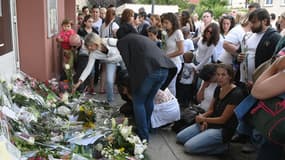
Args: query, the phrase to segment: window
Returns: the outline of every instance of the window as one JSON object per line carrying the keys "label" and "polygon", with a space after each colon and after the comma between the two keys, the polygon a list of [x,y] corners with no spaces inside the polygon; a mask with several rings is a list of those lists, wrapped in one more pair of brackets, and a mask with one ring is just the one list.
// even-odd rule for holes
{"label": "window", "polygon": [[273,4],[273,0],[266,0],[264,1],[265,5],[272,5]]}
{"label": "window", "polygon": [[2,1],[0,0],[0,18],[2,15]]}
{"label": "window", "polygon": [[285,0],[281,0],[280,4],[283,5],[285,5]]}
{"label": "window", "polygon": [[47,13],[48,11],[47,15],[48,23],[47,22],[48,26],[48,37],[52,37],[54,35],[58,33],[58,17],[57,13],[58,11],[57,4],[57,0],[47,0]]}

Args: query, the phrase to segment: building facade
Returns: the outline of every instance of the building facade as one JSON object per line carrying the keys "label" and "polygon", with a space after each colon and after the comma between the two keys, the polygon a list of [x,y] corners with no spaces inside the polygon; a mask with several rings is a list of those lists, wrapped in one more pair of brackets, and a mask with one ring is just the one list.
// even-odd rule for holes
{"label": "building facade", "polygon": [[260,3],[262,8],[266,8],[267,9],[269,13],[275,13],[277,17],[278,16],[283,12],[285,12],[285,0],[257,0],[256,2]]}
{"label": "building facade", "polygon": [[21,71],[42,81],[55,77],[58,79],[61,67],[61,61],[60,48],[55,39],[57,34],[60,30],[61,26],[61,22],[64,18],[68,18],[74,21],[76,20],[76,0],[0,0],[0,77],[8,80],[16,73]]}

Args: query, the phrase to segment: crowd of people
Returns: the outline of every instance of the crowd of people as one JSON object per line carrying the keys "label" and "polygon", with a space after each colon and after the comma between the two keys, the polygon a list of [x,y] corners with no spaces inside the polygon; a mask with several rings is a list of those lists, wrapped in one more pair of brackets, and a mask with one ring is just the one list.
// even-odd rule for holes
{"label": "crowd of people", "polygon": [[[131,9],[125,9],[120,16],[116,15],[116,8],[111,5],[107,8],[101,8],[94,6],[90,9],[84,6],[78,15],[76,32],[71,27],[71,22],[67,20],[62,21],[62,31],[56,40],[61,43],[64,54],[64,64],[69,64],[74,70],[74,77],[75,83],[73,91],[94,93],[94,84],[99,84],[99,93],[106,93],[106,100],[110,103],[114,103],[114,93],[117,85],[122,98],[126,98],[135,120],[136,131],[140,138],[149,141],[149,134],[153,129],[179,120],[181,111],[190,106],[199,107],[206,112],[195,116],[195,123],[177,132],[177,142],[183,144],[187,153],[194,154],[213,155],[222,154],[228,151],[231,142],[240,137],[252,137],[249,133],[244,133],[239,129],[241,125],[235,115],[234,110],[247,95],[251,94],[257,98],[264,99],[272,97],[285,92],[282,81],[285,77],[284,69],[285,63],[281,54],[271,68],[267,70],[254,82],[253,76],[254,72],[261,64],[275,55],[285,46],[284,30],[285,26],[285,13],[281,14],[276,24],[270,20],[275,17],[257,3],[253,3],[248,6],[248,11],[239,13],[233,12],[225,13],[220,17],[216,17],[211,10],[205,10],[200,21],[197,13],[190,13],[184,10],[180,13],[148,14],[141,7],[138,13]],[[264,138],[259,144],[257,160],[262,160],[274,155],[275,159],[281,159],[284,149]],[[126,73],[124,80],[119,80],[122,72]],[[263,150],[270,147],[279,149]],[[76,33],[75,38],[69,38]],[[251,138],[246,141],[250,143]],[[274,83],[275,87],[270,86]]]}

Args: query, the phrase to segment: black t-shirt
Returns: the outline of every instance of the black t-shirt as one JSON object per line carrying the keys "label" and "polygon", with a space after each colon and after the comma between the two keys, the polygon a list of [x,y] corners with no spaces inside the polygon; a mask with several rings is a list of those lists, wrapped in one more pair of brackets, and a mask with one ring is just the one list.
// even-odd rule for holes
{"label": "black t-shirt", "polygon": [[[215,90],[214,95],[215,100],[214,105],[214,111],[212,115],[209,117],[220,117],[223,113],[227,105],[232,105],[237,106],[243,99],[244,98],[242,90],[238,87],[233,88],[225,97],[221,99],[219,98],[220,88],[222,87],[218,86]],[[225,124],[208,124],[208,128],[214,128],[218,129],[221,128],[223,129],[223,135],[224,141],[226,141],[232,137],[236,129],[238,122],[236,117],[234,113]]]}

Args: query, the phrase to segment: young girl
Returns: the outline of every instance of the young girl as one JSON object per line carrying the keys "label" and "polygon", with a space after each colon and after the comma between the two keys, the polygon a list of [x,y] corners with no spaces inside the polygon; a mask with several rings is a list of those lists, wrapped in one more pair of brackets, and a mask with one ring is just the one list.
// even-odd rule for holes
{"label": "young girl", "polygon": [[[90,15],[86,15],[83,20],[82,25],[78,30],[78,35],[82,38],[80,39],[84,39],[87,34],[92,33],[98,33],[95,28],[92,27],[92,25],[94,21],[93,17]],[[81,49],[78,56],[78,63],[76,71],[77,75],[76,76],[76,80],[78,79],[78,75],[80,75],[83,71],[84,67],[87,65],[88,57],[87,59],[88,54],[87,50]],[[99,63],[97,60],[95,63],[95,66],[91,73],[89,77],[89,93],[94,93],[94,85],[95,73],[96,75],[99,71]],[[83,87],[82,85],[82,90],[83,90],[88,83],[84,83]]]}
{"label": "young girl", "polygon": [[176,95],[176,78],[182,66],[182,62],[180,58],[180,55],[184,54],[183,43],[184,40],[182,32],[179,28],[179,23],[177,18],[175,14],[171,13],[166,13],[162,15],[162,23],[167,33],[166,40],[166,45],[165,52],[167,57],[169,57],[176,66],[177,68],[177,73],[175,77],[172,80],[168,87],[171,92],[175,97]]}
{"label": "young girl", "polygon": [[211,62],[211,58],[213,54],[215,47],[217,44],[219,40],[219,28],[217,24],[216,23],[212,23],[208,25],[204,30],[202,38],[199,39],[198,44],[198,48],[195,56],[196,60],[195,65],[195,69],[197,72],[202,69],[204,65]]}

